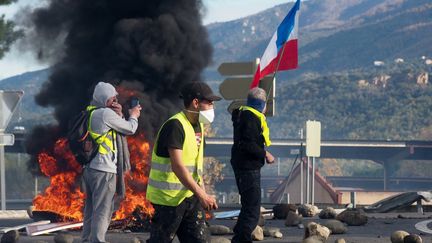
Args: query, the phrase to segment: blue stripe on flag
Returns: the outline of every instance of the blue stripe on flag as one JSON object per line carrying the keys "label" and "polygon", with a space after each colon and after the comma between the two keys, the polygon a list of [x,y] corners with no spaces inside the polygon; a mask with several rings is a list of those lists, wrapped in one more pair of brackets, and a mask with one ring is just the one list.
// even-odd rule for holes
{"label": "blue stripe on flag", "polygon": [[278,51],[278,53],[284,44],[285,44],[289,37],[294,27],[296,14],[300,7],[300,0],[297,0],[295,4],[291,9],[287,15],[279,26],[277,30],[277,38],[276,43]]}

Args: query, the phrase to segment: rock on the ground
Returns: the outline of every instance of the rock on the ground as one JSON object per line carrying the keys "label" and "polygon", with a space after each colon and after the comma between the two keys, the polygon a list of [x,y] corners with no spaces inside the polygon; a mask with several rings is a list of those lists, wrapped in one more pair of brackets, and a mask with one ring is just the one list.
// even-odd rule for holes
{"label": "rock on the ground", "polygon": [[141,242],[137,237],[133,237],[129,242],[130,243],[141,243]]}
{"label": "rock on the ground", "polygon": [[365,212],[361,209],[347,209],[341,213],[338,215],[337,215],[336,219],[341,221],[349,225],[350,226],[359,226],[364,225],[368,222],[368,218]]}
{"label": "rock on the ground", "polygon": [[403,242],[406,243],[422,243],[422,239],[419,235],[415,234],[411,234],[406,236],[405,237]]}
{"label": "rock on the ground", "polygon": [[302,220],[303,219],[301,215],[299,215],[296,213],[292,211],[289,211],[285,221],[285,226],[289,226],[288,227],[292,226],[296,226],[300,224],[301,224]]}
{"label": "rock on the ground", "polygon": [[325,243],[326,241],[327,240],[319,236],[315,235],[313,236],[311,236],[303,240],[302,243]]}
{"label": "rock on the ground", "polygon": [[280,232],[276,232],[273,237],[276,238],[280,239],[283,238],[283,234]]}
{"label": "rock on the ground", "polygon": [[346,243],[346,241],[342,238],[340,239],[335,240],[335,243]]}
{"label": "rock on the ground", "polygon": [[263,233],[265,237],[271,237],[278,238],[282,238],[283,235],[282,234],[280,231],[280,229],[275,227],[264,227],[263,229]]}
{"label": "rock on the ground", "polygon": [[319,213],[319,218],[324,219],[335,219],[337,215],[337,213],[335,209],[331,207],[328,207],[324,209]]}
{"label": "rock on the ground", "polygon": [[311,217],[315,216],[318,212],[318,208],[314,205],[306,204],[302,204],[304,205],[300,205],[298,209],[298,213],[304,217]]}
{"label": "rock on the ground", "polygon": [[212,236],[213,235],[224,235],[231,234],[232,232],[230,228],[226,226],[222,225],[210,225],[209,230]]}
{"label": "rock on the ground", "polygon": [[391,238],[391,242],[394,243],[404,243],[404,238],[409,235],[409,233],[405,231],[399,230],[394,232],[393,232],[390,238]]}
{"label": "rock on the ground", "polygon": [[223,237],[211,237],[211,239],[210,243],[231,243],[231,240]]}
{"label": "rock on the ground", "polygon": [[19,238],[19,232],[16,230],[11,230],[4,234],[3,235],[0,242],[3,243],[14,243],[18,242]]}
{"label": "rock on the ground", "polygon": [[273,207],[273,212],[274,218],[279,219],[286,219],[287,216],[289,211],[297,212],[297,206],[293,204],[278,204]]}
{"label": "rock on the ground", "polygon": [[57,243],[73,243],[74,239],[74,237],[70,234],[64,233],[60,233],[54,236],[54,242]]}
{"label": "rock on the ground", "polygon": [[323,221],[322,225],[330,229],[332,235],[333,234],[343,234],[347,232],[347,228],[341,221],[337,220],[328,220],[324,222]]}
{"label": "rock on the ground", "polygon": [[321,225],[314,222],[310,222],[306,225],[305,229],[305,233],[304,237],[305,239],[310,237],[313,236],[319,236],[319,238],[323,238],[323,239],[327,240],[330,234],[330,230],[326,227]]}
{"label": "rock on the ground", "polygon": [[263,230],[260,226],[256,226],[255,230],[252,233],[252,239],[256,241],[260,241],[264,240]]}

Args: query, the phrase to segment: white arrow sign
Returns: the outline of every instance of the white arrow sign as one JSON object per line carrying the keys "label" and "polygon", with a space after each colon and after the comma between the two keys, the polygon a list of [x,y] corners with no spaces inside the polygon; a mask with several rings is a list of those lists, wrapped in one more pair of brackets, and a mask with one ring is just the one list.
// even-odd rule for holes
{"label": "white arrow sign", "polygon": [[6,91],[0,90],[0,131],[4,131],[9,123],[10,120],[13,114],[16,109],[18,104],[22,97],[23,97],[24,93],[23,91]]}
{"label": "white arrow sign", "polygon": [[10,146],[14,145],[14,134],[1,134],[0,132],[0,146]]}

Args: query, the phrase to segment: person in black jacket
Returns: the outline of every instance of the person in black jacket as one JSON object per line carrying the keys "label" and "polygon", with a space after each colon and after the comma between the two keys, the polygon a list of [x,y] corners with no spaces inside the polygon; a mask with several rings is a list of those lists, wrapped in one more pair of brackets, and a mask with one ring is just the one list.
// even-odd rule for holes
{"label": "person in black jacket", "polygon": [[233,168],[239,193],[241,197],[241,209],[239,217],[234,229],[234,236],[231,242],[252,242],[252,232],[257,226],[260,214],[261,198],[260,169],[266,162],[270,164],[274,162],[274,157],[264,148],[272,143],[269,138],[269,131],[264,114],[266,109],[266,92],[262,89],[257,87],[250,90],[247,99],[247,105],[233,111],[232,118],[234,129],[234,142],[231,153],[231,164]]}

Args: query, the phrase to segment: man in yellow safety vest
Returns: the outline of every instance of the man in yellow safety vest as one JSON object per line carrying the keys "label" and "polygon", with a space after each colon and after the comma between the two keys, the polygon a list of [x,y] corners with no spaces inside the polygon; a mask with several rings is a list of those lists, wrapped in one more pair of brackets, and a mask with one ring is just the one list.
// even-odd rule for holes
{"label": "man in yellow safety vest", "polygon": [[209,240],[203,209],[208,210],[217,209],[216,199],[205,192],[203,178],[203,159],[204,137],[203,124],[210,124],[214,118],[214,102],[222,99],[215,95],[207,84],[199,82],[185,84],[181,91],[185,109],[168,119],[162,126],[158,133],[152,153],[152,160],[146,197],[153,204],[155,211],[151,224],[151,234],[148,242],[163,243],[172,241],[176,235],[181,242],[208,242]]}
{"label": "man in yellow safety vest", "polygon": [[232,116],[234,131],[234,143],[231,152],[231,162],[241,200],[241,210],[236,224],[233,230],[234,234],[231,242],[248,242],[252,243],[252,231],[256,228],[260,216],[261,198],[261,185],[260,180],[261,176],[260,171],[265,163],[271,164],[275,161],[273,155],[267,151],[267,147],[271,145],[270,134],[265,115],[266,109],[266,92],[260,88],[256,87],[248,91],[247,104],[233,111]]}

